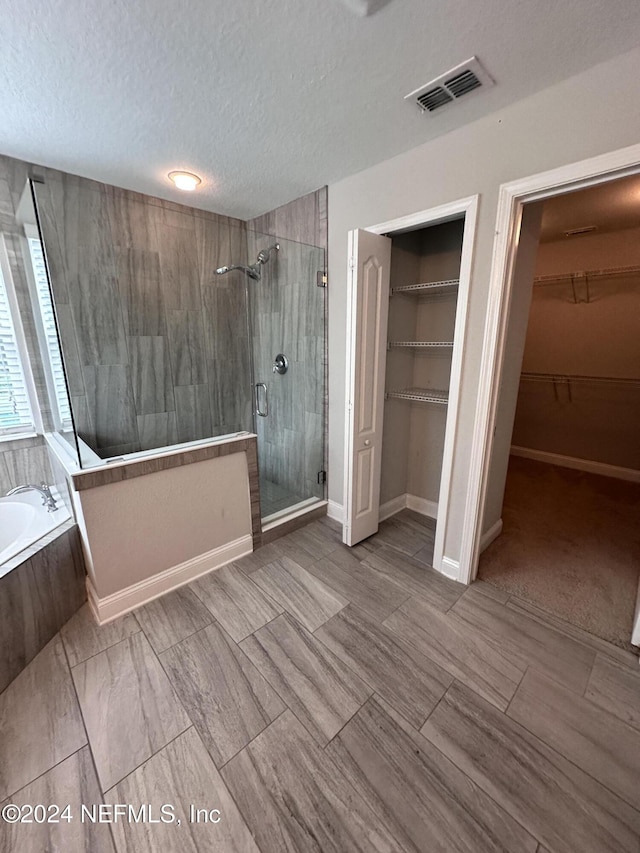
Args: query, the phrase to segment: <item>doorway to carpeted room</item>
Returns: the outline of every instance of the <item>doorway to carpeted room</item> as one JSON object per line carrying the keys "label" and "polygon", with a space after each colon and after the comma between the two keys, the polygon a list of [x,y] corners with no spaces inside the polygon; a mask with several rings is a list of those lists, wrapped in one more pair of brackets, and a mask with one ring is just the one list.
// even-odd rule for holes
{"label": "doorway to carpeted room", "polygon": [[640,575],[640,484],[610,478],[512,456],[510,460],[503,509],[503,532],[481,556],[479,574],[481,579],[566,621],[619,646],[632,650],[630,639]]}

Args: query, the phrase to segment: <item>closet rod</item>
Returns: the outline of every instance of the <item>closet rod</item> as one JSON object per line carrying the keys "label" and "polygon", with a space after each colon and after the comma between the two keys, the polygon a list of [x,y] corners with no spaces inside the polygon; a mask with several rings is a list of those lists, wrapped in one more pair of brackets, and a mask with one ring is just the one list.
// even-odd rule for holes
{"label": "closet rod", "polygon": [[554,396],[557,402],[560,398],[559,393],[559,387],[565,388],[567,393],[569,402],[573,402],[572,391],[572,387],[574,383],[582,384],[603,385],[616,385],[628,388],[640,388],[640,379],[626,378],[589,376],[577,375],[530,373],[521,373],[521,381],[538,382],[551,382],[553,387]]}
{"label": "closet rod", "polygon": [[557,283],[570,282],[577,279],[579,280],[599,278],[604,278],[636,274],[640,274],[640,266],[630,266],[614,268],[577,271],[571,273],[541,276],[534,277],[534,286],[540,286],[549,285]]}
{"label": "closet rod", "polygon": [[640,379],[616,377],[592,376],[560,374],[528,373],[524,371],[521,375],[521,380],[528,381],[537,381],[570,382],[598,384],[613,384],[640,387]]}

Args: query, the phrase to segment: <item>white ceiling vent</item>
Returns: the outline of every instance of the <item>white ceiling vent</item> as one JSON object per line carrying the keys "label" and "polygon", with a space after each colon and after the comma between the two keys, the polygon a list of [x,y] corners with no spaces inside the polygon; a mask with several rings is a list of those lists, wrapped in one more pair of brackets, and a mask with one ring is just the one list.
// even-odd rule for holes
{"label": "white ceiling vent", "polygon": [[405,96],[405,100],[415,101],[422,112],[432,112],[444,106],[481,87],[486,88],[495,84],[475,56],[466,61]]}

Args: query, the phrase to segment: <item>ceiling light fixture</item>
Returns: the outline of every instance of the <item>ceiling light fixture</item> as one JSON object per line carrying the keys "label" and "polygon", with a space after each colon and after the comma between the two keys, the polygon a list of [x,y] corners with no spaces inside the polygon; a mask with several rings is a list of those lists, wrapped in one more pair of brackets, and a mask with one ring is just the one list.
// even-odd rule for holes
{"label": "ceiling light fixture", "polygon": [[169,179],[175,184],[177,188],[186,191],[194,191],[202,182],[201,178],[195,174],[184,171],[171,171],[168,175]]}

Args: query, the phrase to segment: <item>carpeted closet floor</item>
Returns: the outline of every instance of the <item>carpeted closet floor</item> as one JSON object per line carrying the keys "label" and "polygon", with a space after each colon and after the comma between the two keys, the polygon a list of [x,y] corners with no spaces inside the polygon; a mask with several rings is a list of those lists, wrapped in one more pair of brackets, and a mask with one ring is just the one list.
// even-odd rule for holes
{"label": "carpeted closet floor", "polygon": [[481,556],[479,572],[480,578],[616,645],[638,651],[629,644],[640,575],[640,485],[511,456],[503,509],[503,532]]}

